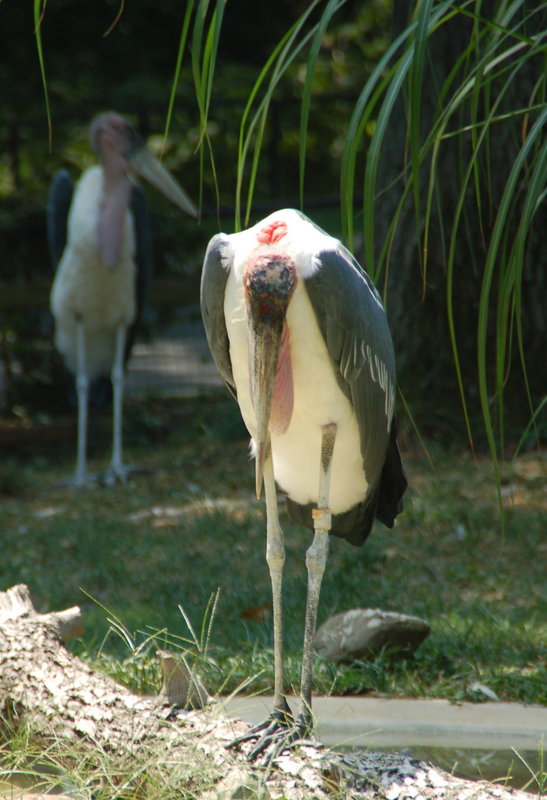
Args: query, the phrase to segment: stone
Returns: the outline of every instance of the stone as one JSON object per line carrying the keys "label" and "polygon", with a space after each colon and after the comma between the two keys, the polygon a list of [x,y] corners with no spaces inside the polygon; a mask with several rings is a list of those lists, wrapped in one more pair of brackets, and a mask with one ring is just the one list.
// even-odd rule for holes
{"label": "stone", "polygon": [[430,630],[429,624],[418,617],[379,609],[356,608],[331,616],[317,631],[315,637],[315,648],[318,654],[328,660],[348,662],[361,659],[372,659],[382,651],[386,651],[393,655],[407,656],[413,653],[429,634]]}
{"label": "stone", "polygon": [[210,698],[198,675],[190,669],[182,652],[174,653],[164,650],[156,650],[163,676],[163,684],[159,694],[160,698],[174,707],[189,709],[200,709],[210,702]]}

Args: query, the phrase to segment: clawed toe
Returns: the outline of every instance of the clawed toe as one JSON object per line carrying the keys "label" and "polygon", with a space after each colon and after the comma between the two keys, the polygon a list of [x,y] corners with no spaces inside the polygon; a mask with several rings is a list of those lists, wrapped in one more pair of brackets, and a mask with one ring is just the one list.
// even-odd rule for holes
{"label": "clawed toe", "polygon": [[287,705],[286,708],[276,709],[269,718],[246,733],[238,737],[229,744],[228,748],[236,748],[240,745],[254,739],[258,740],[254,746],[247,755],[248,760],[253,762],[259,759],[262,766],[267,766],[284,751],[308,736],[311,730],[311,724],[309,720],[301,715],[296,721]]}
{"label": "clawed toe", "polygon": [[287,728],[278,724],[272,731],[271,727],[266,731],[248,755],[249,761],[256,761],[260,756],[260,760],[261,765],[266,767],[286,750],[290,748],[309,734],[308,726],[299,721]]}
{"label": "clawed toe", "polygon": [[55,484],[57,488],[80,490],[92,488],[95,488],[99,485],[100,481],[98,476],[90,473],[86,473],[84,474],[76,474],[70,477],[62,479]]}
{"label": "clawed toe", "polygon": [[146,474],[150,472],[150,470],[146,468],[122,464],[115,466],[111,465],[107,471],[102,474],[102,482],[104,485],[111,486],[119,483],[123,484],[127,483],[132,476]]}

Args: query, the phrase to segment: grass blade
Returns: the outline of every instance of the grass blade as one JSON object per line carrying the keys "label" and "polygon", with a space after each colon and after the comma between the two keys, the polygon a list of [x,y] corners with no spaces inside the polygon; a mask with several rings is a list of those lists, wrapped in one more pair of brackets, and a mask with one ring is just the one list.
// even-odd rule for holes
{"label": "grass blade", "polygon": [[48,129],[48,143],[50,151],[52,147],[52,123],[45,67],[45,63],[42,44],[41,31],[41,25],[46,6],[47,0],[34,0],[33,6],[34,16],[34,30],[36,41],[36,45],[44,96]]}
{"label": "grass blade", "polygon": [[190,0],[186,5],[180,35],[174,74],[173,77],[167,111],[164,132],[164,142],[167,140],[169,133],[175,102],[177,89],[179,84],[183,58],[194,4],[194,0]]}
{"label": "grass blade", "polygon": [[299,186],[300,208],[304,209],[304,184],[309,115],[311,104],[312,86],[315,73],[318,54],[324,34],[333,15],[345,2],[345,0],[329,0],[318,24],[315,33],[307,60],[306,75],[301,104],[299,148]]}

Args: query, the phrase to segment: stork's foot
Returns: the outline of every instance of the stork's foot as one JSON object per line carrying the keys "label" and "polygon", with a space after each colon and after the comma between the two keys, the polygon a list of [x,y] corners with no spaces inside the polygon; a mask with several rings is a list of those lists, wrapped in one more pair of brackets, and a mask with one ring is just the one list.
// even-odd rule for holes
{"label": "stork's foot", "polygon": [[64,488],[80,490],[85,489],[96,488],[99,484],[99,476],[87,472],[82,474],[75,474],[70,477],[61,480],[55,485],[60,488]]}
{"label": "stork's foot", "polygon": [[234,749],[243,743],[256,739],[258,740],[247,756],[249,761],[259,761],[263,766],[267,766],[284,751],[290,748],[298,742],[309,737],[312,729],[311,715],[301,715],[295,720],[287,703],[284,700],[284,706],[273,711],[269,718],[233,741],[227,746]]}
{"label": "stork's foot", "polygon": [[126,484],[133,476],[148,474],[150,469],[143,467],[139,467],[122,464],[112,465],[105,471],[101,477],[101,481],[104,485],[111,486],[119,483]]}

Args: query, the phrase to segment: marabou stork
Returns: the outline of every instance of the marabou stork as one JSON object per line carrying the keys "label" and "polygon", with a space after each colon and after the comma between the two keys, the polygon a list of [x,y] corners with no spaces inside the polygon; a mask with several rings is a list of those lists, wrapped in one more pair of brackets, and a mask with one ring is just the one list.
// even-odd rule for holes
{"label": "marabou stork", "polygon": [[[392,528],[407,484],[396,440],[394,412],[395,396],[395,368],[393,346],[381,298],[367,275],[341,242],[325,233],[300,212],[288,209],[273,213],[248,230],[231,235],[219,234],[211,239],[205,257],[201,286],[201,307],[208,342],[220,374],[238,402],[255,457],[257,498],[264,482],[267,517],[267,561],[272,582],[275,668],[273,713],[268,720],[232,744],[258,738],[249,756],[252,760],[263,753],[266,762],[311,731],[311,723],[313,643],[321,582],[326,563],[329,533],[361,546],[369,534],[375,517]],[[308,578],[301,679],[301,711],[295,721],[284,696],[281,586],[284,557],[283,534],[279,522],[275,481],[287,495],[289,516],[315,532],[306,556]]]}
{"label": "marabou stork", "polygon": [[50,307],[55,320],[55,344],[75,378],[78,403],[78,444],[74,485],[81,487],[91,480],[86,467],[87,427],[89,392],[92,382],[104,377],[111,378],[113,395],[113,437],[112,458],[107,480],[125,480],[129,470],[122,462],[122,403],[124,367],[129,354],[151,275],[151,233],[148,208],[144,194],[131,175],[141,175],[185,212],[195,217],[196,211],[190,199],[161,164],[146,148],[142,140],[127,120],[117,113],[110,112],[97,116],[90,125],[90,141],[102,164],[86,169],[73,190],[70,174],[63,169],[54,176],[48,199],[48,237],[52,260],[57,269],[50,295]]}

